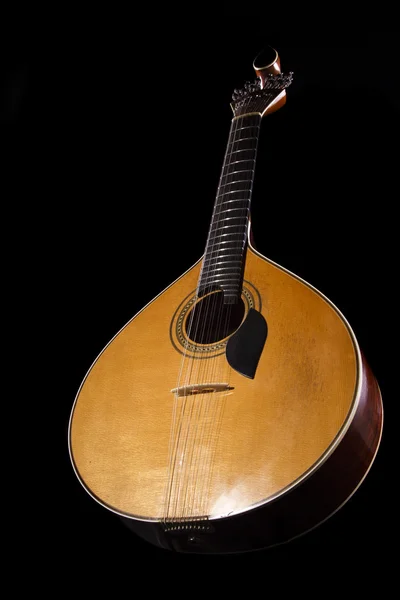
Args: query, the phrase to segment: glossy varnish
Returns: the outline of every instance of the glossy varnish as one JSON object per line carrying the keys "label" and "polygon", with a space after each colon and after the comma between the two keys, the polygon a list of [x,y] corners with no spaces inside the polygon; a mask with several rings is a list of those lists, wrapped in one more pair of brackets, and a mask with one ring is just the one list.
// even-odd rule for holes
{"label": "glossy varnish", "polygon": [[[229,382],[234,391],[218,401],[220,405],[218,430],[213,430],[215,439],[203,438],[204,449],[192,455],[204,462],[208,452],[212,452],[212,480],[201,486],[189,472],[185,481],[191,501],[189,517],[205,514],[213,518],[236,514],[282,495],[319,467],[339,444],[355,415],[360,401],[363,373],[358,346],[347,323],[333,305],[315,290],[296,277],[249,249],[244,279],[258,291],[262,304],[262,313],[268,322],[268,337],[253,381],[231,370]],[[170,335],[171,307],[177,307],[196,287],[200,266],[199,262],[159,296],[125,326],[106,348],[91,368],[78,394],[71,421],[70,436],[71,454],[77,474],[89,493],[115,512],[146,520],[157,520],[163,518],[168,471],[168,448],[171,431],[173,396],[182,356],[172,344]],[[183,506],[176,500],[178,519]],[[227,363],[223,354],[213,360]]]}
{"label": "glossy varnish", "polygon": [[[377,382],[361,353],[352,330],[340,311],[312,286],[258,253],[250,243],[245,256],[244,280],[230,298],[233,306],[239,306],[239,319],[245,319],[251,307],[263,313],[269,333],[253,380],[229,368],[225,354],[226,339],[211,335],[186,337],[192,306],[200,307],[195,297],[202,261],[197,263],[136,315],[109,343],[91,367],[78,392],[71,415],[69,434],[70,453],[75,472],[87,492],[105,507],[120,515],[123,521],[139,535],[158,546],[185,552],[235,552],[262,548],[290,540],[321,523],[343,505],[362,482],[376,455],[382,432],[382,402]],[[255,59],[253,66],[263,89],[251,87],[233,99],[234,122],[251,126],[284,104],[291,75],[270,79],[281,71],[278,53],[270,48]],[[222,171],[220,200],[226,209],[225,190],[243,197],[241,208],[249,209],[255,157],[246,150],[238,168],[231,152]],[[203,278],[208,305],[217,306],[207,285],[221,282],[222,239],[211,226],[214,238],[209,261],[206,246],[205,266],[213,265],[212,282],[209,270]],[[227,260],[226,274],[238,257],[236,253]],[[226,305],[235,270],[226,285]],[[243,194],[243,179],[248,183],[248,194]],[[236,302],[241,292],[244,312]],[[219,218],[222,232],[228,222]],[[242,152],[248,143],[234,147]],[[270,94],[276,83],[278,95]],[[213,260],[218,243],[218,261]],[[200,327],[208,320],[197,319]]]}

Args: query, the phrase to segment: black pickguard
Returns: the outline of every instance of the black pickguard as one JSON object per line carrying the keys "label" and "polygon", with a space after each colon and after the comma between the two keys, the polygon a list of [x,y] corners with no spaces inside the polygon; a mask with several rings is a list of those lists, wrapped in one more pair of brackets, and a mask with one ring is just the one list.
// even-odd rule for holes
{"label": "black pickguard", "polygon": [[267,323],[263,315],[255,309],[250,308],[247,317],[236,332],[229,338],[226,349],[226,357],[229,364],[234,370],[247,377],[254,378],[259,360],[267,337],[268,329]]}

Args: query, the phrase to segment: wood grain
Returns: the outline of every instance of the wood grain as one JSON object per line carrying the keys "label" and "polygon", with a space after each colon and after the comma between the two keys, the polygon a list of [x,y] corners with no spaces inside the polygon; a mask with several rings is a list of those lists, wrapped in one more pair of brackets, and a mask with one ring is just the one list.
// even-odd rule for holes
{"label": "wood grain", "polygon": [[[203,402],[203,412],[199,411],[198,397],[193,396],[186,415],[195,415],[198,429],[205,435],[196,437],[187,428],[189,444],[185,448],[192,461],[180,474],[177,470],[169,515],[178,518],[200,516],[224,517],[240,513],[281,495],[318,467],[320,461],[331,453],[353,418],[361,388],[360,354],[348,326],[336,309],[316,291],[302,281],[249,248],[244,278],[258,290],[262,301],[262,312],[268,323],[268,337],[254,381],[228,370],[224,355],[193,361],[196,378],[220,380],[228,373],[232,394]],[[168,484],[168,451],[174,398],[170,390],[175,388],[183,357],[171,343],[169,327],[175,310],[196,287],[200,266],[199,262],[132,319],[102,352],[90,370],[78,394],[71,421],[70,434],[71,455],[78,475],[88,492],[104,505],[121,514],[148,520],[157,520],[163,517],[165,506],[165,491]],[[185,428],[191,421],[182,419]]]}

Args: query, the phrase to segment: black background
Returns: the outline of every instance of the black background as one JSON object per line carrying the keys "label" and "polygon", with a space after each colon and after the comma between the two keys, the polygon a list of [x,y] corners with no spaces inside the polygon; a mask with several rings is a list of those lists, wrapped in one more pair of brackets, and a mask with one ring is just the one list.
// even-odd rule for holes
{"label": "black background", "polygon": [[[255,24],[252,17],[205,21],[193,30],[190,19],[166,28],[146,25],[144,39],[140,18],[131,27],[115,16],[110,22],[105,16],[75,20],[71,29],[57,22],[50,43],[23,43],[15,37],[3,70],[2,141],[6,153],[5,174],[10,176],[10,220],[14,242],[12,252],[18,269],[17,286],[23,273],[24,320],[32,328],[29,357],[39,359],[29,388],[38,405],[43,431],[30,448],[35,466],[29,472],[40,516],[40,532],[51,538],[51,548],[72,547],[76,564],[93,558],[133,560],[148,566],[161,559],[194,565],[208,563],[310,559],[335,553],[346,560],[379,545],[379,560],[386,560],[390,551],[387,533],[396,517],[388,470],[392,452],[397,354],[397,233],[399,104],[396,75],[397,32],[343,32],[332,34],[282,35]],[[230,101],[232,90],[255,78],[251,61],[267,43],[280,53],[282,70],[295,72],[286,107],[263,120],[252,203],[252,223],[257,250],[312,283],[339,307],[352,326],[382,390],[386,416],[382,445],[369,475],[352,499],[324,525],[287,545],[245,556],[207,557],[177,555],[152,547],[129,532],[114,515],[90,499],[77,480],[70,464],[67,445],[67,425],[75,394],[89,366],[110,338],[150,300],[191,266],[203,252],[231,119]]]}

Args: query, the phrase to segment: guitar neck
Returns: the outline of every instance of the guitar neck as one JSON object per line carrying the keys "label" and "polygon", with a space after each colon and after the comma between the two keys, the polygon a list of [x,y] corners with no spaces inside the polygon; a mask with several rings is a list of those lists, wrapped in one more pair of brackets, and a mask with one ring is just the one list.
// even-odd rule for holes
{"label": "guitar neck", "polygon": [[198,293],[200,297],[213,289],[221,289],[224,293],[224,304],[236,304],[241,296],[242,280],[246,254],[248,225],[258,143],[261,120],[261,114],[248,114],[232,119],[228,142],[218,188],[206,245],[205,253],[199,281]]}

